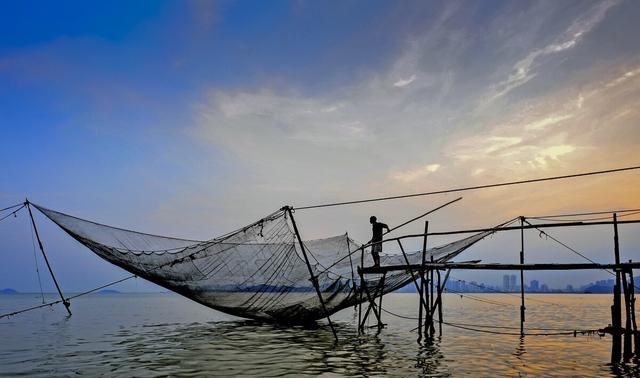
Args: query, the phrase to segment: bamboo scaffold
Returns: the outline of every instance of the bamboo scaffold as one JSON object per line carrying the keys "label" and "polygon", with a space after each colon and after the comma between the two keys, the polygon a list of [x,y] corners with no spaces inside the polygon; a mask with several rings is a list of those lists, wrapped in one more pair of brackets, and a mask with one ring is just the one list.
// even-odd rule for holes
{"label": "bamboo scaffold", "polygon": [[[579,221],[537,224],[532,224],[524,217],[519,217],[520,226],[505,226],[493,229],[496,232],[520,231],[520,263],[485,263],[478,261],[454,262],[448,261],[442,262],[424,261],[418,264],[410,264],[406,258],[404,264],[368,267],[359,267],[359,272],[363,278],[367,275],[384,275],[400,271],[410,272],[418,295],[418,343],[424,335],[428,339],[433,338],[435,331],[435,320],[437,315],[439,335],[442,335],[442,324],[472,331],[502,334],[519,334],[521,338],[531,334],[525,333],[525,304],[524,271],[533,271],[603,270],[615,275],[615,284],[613,290],[613,304],[611,308],[611,323],[605,327],[593,330],[582,330],[536,333],[532,335],[540,336],[547,335],[608,334],[612,335],[611,363],[615,364],[621,361],[628,362],[635,358],[636,362],[640,357],[640,333],[637,328],[635,304],[635,287],[633,270],[640,269],[640,262],[635,261],[621,262],[618,229],[619,224],[631,225],[640,223],[640,220],[619,221],[617,213],[612,213],[612,220],[601,220],[585,222]],[[451,323],[443,321],[442,297],[449,274],[452,270],[511,271],[519,271],[521,279],[520,296],[520,322],[519,333],[489,330],[493,326],[487,326]],[[543,233],[540,229],[567,227],[586,227],[608,225],[613,226],[613,239],[614,263],[597,263],[560,242],[564,246],[586,259],[590,263],[524,263],[525,240],[523,231],[531,228]],[[427,220],[424,234],[407,235],[383,240],[382,243],[397,243],[403,256],[405,252],[402,242],[410,238],[423,238],[425,246],[427,237],[471,233],[489,229],[477,229],[434,232],[429,232]],[[384,312],[405,318],[381,307],[382,299],[375,311],[379,314]],[[358,328],[364,330],[364,318]],[[440,279],[442,272],[446,272],[444,280]],[[626,321],[623,327],[622,320],[623,312]],[[495,324],[494,328],[505,328]],[[627,212],[627,214],[636,214],[636,212]]]}

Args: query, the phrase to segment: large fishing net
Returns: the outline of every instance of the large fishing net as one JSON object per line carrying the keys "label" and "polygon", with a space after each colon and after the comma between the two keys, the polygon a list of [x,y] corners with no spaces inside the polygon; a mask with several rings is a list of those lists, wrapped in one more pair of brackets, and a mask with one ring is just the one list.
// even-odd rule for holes
{"label": "large fishing net", "polygon": [[[372,266],[371,253],[361,253],[362,245],[344,235],[302,242],[327,310],[325,314],[313,285],[302,251],[292,227],[289,213],[283,208],[241,229],[207,241],[180,239],[141,233],[100,224],[34,205],[39,210],[70,235],[102,258],[130,272],[216,310],[241,317],[288,323],[296,323],[313,321],[358,303],[364,298],[359,294],[362,283],[357,271],[357,265]],[[427,259],[439,262],[447,261],[492,232],[483,232],[427,251]],[[377,295],[388,293],[410,283],[412,278],[408,271],[388,272]],[[423,252],[406,253],[406,258],[401,254],[380,256],[382,265],[420,264]],[[365,283],[369,287],[377,287],[383,275],[367,274]]]}

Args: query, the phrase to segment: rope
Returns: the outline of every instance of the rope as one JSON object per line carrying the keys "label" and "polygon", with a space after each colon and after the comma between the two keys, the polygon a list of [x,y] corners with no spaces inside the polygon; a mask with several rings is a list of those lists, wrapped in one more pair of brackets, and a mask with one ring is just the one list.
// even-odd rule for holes
{"label": "rope", "polygon": [[[520,332],[491,331],[482,328],[508,329],[519,330],[521,327],[500,326],[485,324],[453,323],[442,321],[442,323],[452,327],[463,329],[470,331],[503,335],[507,335],[520,336]],[[583,329],[583,330],[563,328],[527,328],[532,331],[557,331],[555,332],[526,333],[525,336],[547,336],[574,335],[580,334],[583,335],[596,334],[601,335],[603,330],[597,329]],[[418,318],[405,315],[401,315],[383,308],[382,311],[392,316],[403,319],[410,320],[418,320]],[[415,331],[417,327],[412,330]]]}
{"label": "rope", "polygon": [[[530,333],[526,333],[522,336],[553,336],[564,335],[566,336],[571,335],[575,337],[577,334],[586,335],[594,335],[596,334],[601,335],[603,334],[602,330],[598,329],[588,329],[586,330],[579,330],[556,332]],[[475,332],[484,333],[504,335],[508,335],[521,336],[520,332],[511,332],[497,331],[481,329],[459,325],[443,321],[443,324],[456,328],[467,330]]]}
{"label": "rope", "polygon": [[626,209],[607,211],[588,212],[576,213],[563,214],[547,215],[542,215],[534,217],[532,216],[527,216],[526,219],[545,219],[554,218],[573,217],[593,215],[597,215],[617,213],[623,213],[640,211],[640,208],[636,208],[634,209]]}
{"label": "rope", "polygon": [[[480,328],[486,328],[509,329],[518,330],[521,328],[518,326],[501,326],[485,324],[480,324],[458,323],[451,323],[457,325],[464,326]],[[557,331],[572,332],[576,329],[560,328],[542,328],[528,327],[527,330],[548,331]],[[518,335],[520,334],[518,331]]]}
{"label": "rope", "polygon": [[401,314],[394,313],[383,308],[381,310],[390,315],[395,316],[399,318],[410,320],[418,320],[418,318],[416,317],[412,317],[404,315],[399,315]]}
{"label": "rope", "polygon": [[[584,218],[576,219],[570,219],[564,218],[564,219],[556,217],[527,217],[528,219],[532,219],[545,221],[558,222],[570,222],[578,220],[581,221],[595,221],[611,219],[610,215],[605,217]],[[640,211],[636,211],[625,214],[622,214],[617,217],[620,218],[640,214]],[[608,214],[617,213],[617,211],[613,211],[611,212],[605,212]]]}
{"label": "rope", "polygon": [[[502,294],[520,298],[520,295],[513,293],[507,292],[503,292],[484,285],[476,284],[450,276],[450,277],[458,282],[462,282],[476,287],[491,291],[498,294]],[[526,298],[531,301],[543,303],[551,305],[558,305],[555,303],[541,300],[533,298]]]}
{"label": "rope", "polygon": [[25,207],[24,203],[22,206],[10,213],[6,215],[1,218],[0,217],[0,221],[2,221],[11,216],[14,215],[14,216],[21,210]]}
{"label": "rope", "polygon": [[[595,261],[584,255],[556,238],[552,236],[546,232],[536,227],[525,219],[525,222],[530,225],[535,227],[536,230],[540,232],[541,235],[544,235],[549,238],[556,242],[570,251],[576,254],[590,262],[594,264],[598,264]],[[603,268],[604,271],[610,274],[615,276],[616,274],[612,271],[608,269]],[[640,290],[640,288],[639,287],[634,285],[636,289]]]}
{"label": "rope", "polygon": [[302,210],[338,206],[357,204],[371,202],[383,201],[408,198],[465,191],[515,185],[532,183],[564,179],[606,174],[640,169],[640,165],[621,168],[588,172],[566,175],[524,180],[514,181],[492,184],[464,187],[427,192],[374,198],[348,201],[305,206],[294,208],[297,210]]}
{"label": "rope", "polygon": [[31,237],[33,253],[34,257],[34,262],[37,275],[38,281],[39,286],[42,299],[42,303],[45,304],[45,300],[42,286],[41,279],[39,272],[39,267],[38,265],[37,254],[35,245],[34,234],[33,226],[30,221],[29,224],[31,233]]}
{"label": "rope", "polygon": [[0,213],[1,212],[12,209],[13,208],[15,208],[21,206],[21,205],[24,206],[24,203],[20,203],[18,204],[6,207],[2,209],[0,209]]}
{"label": "rope", "polygon": [[[68,302],[73,299],[92,293],[99,290],[116,284],[130,279],[136,277],[136,275],[132,275],[121,279],[101,286],[66,298],[65,300]],[[41,308],[54,305],[64,301],[60,299],[52,302],[44,303],[44,304],[23,309],[9,313],[1,314],[0,319],[7,317],[9,317],[30,311]]]}
{"label": "rope", "polygon": [[444,291],[454,293],[460,296],[460,298],[465,298],[489,304],[501,306],[512,306],[514,305],[510,304],[502,302],[490,300],[483,298],[478,297],[467,294],[464,294],[455,290],[445,288]]}

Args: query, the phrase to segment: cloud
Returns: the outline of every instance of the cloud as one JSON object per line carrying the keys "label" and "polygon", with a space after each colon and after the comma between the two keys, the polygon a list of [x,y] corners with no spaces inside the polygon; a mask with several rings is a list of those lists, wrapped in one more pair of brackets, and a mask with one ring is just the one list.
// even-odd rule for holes
{"label": "cloud", "polygon": [[420,179],[424,178],[432,173],[437,172],[440,168],[440,164],[430,164],[417,168],[399,172],[392,172],[390,175],[391,178],[405,183],[410,183]]}
{"label": "cloud", "polygon": [[397,81],[393,84],[396,87],[400,87],[398,88],[404,87],[411,84],[412,83],[416,80],[416,74],[412,75],[409,78],[405,79],[401,79]]}
{"label": "cloud", "polygon": [[[499,107],[478,107],[477,103],[495,88],[491,78],[499,77],[505,67],[495,63],[495,54],[477,55],[477,48],[463,38],[455,39],[447,54],[437,54],[459,10],[454,10],[436,27],[409,41],[404,52],[384,70],[372,73],[359,81],[318,93],[263,87],[228,90],[212,88],[194,108],[197,127],[194,134],[201,143],[211,146],[233,165],[223,195],[231,205],[236,199],[246,205],[267,207],[265,198],[274,203],[308,204],[441,189],[455,186],[480,184],[608,168],[632,161],[640,134],[634,122],[639,121],[640,77],[636,72],[640,65],[632,59],[622,59],[614,63],[606,60],[578,69],[561,68],[562,84],[540,92],[531,91],[524,97],[516,97],[507,91],[502,95],[510,100]],[[577,16],[564,19],[561,38],[546,34],[528,60],[518,59],[527,76],[547,72],[543,62],[570,56],[575,46],[595,33],[595,24],[608,21],[603,16],[613,3],[606,3]],[[535,204],[543,193],[527,194],[514,190],[512,197],[489,191],[465,196],[478,214],[513,215],[589,205],[582,195],[567,195],[568,191],[553,192],[554,185],[548,185],[552,198],[544,198],[544,206]],[[497,39],[490,46],[497,51],[510,48],[511,39],[502,39],[497,31],[489,30],[484,34]],[[399,202],[387,211],[389,215],[413,210]],[[465,56],[477,56],[473,62],[457,64],[457,60]],[[615,199],[623,206],[633,200],[628,196],[619,196]],[[345,223],[359,211],[351,209],[343,214]],[[535,19],[537,10],[527,10],[528,19]],[[594,193],[602,193],[603,187],[587,189]],[[319,226],[319,230],[330,228],[330,222]],[[467,35],[455,29],[452,34]],[[546,76],[539,81],[552,80]]]}
{"label": "cloud", "polygon": [[[525,130],[538,130],[547,128],[549,126],[554,125],[568,119],[572,118],[574,116],[571,114],[566,114],[562,115],[551,115],[524,125]],[[578,109],[582,107],[582,103],[580,100],[577,105]]]}
{"label": "cloud", "polygon": [[571,24],[562,35],[553,42],[541,48],[535,49],[514,64],[507,78],[494,85],[488,98],[484,104],[490,103],[532,80],[538,74],[535,70],[541,64],[540,62],[545,56],[557,54],[573,48],[597,25],[603,20],[608,10],[620,2],[612,0],[608,1],[599,2]]}

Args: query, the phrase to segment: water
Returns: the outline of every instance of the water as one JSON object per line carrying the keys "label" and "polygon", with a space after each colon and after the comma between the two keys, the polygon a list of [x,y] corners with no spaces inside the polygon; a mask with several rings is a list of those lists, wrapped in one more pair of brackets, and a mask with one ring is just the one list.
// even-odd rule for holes
{"label": "water", "polygon": [[[631,365],[609,366],[611,338],[594,336],[527,336],[522,341],[518,335],[480,333],[444,325],[442,337],[431,343],[417,344],[416,320],[402,319],[383,312],[383,321],[388,325],[378,336],[372,328],[366,336],[357,336],[354,309],[345,310],[333,316],[341,340],[336,344],[329,328],[321,325],[318,329],[286,328],[235,318],[206,308],[174,294],[97,294],[80,298],[72,303],[73,316],[67,317],[61,305],[0,320],[0,376],[133,376],[144,377],[167,376],[319,376],[331,377],[354,376],[485,376],[551,376],[566,377],[639,376],[640,371]],[[526,325],[534,334],[533,328],[594,329],[608,325],[611,295],[528,295]],[[496,294],[475,294],[491,304],[449,294],[444,298],[445,320],[452,323],[483,324],[518,327],[519,297]],[[416,316],[417,297],[413,294],[393,294],[385,297],[383,307],[400,315]],[[37,304],[36,295],[0,295],[0,313]],[[518,329],[498,329],[507,334]]]}

